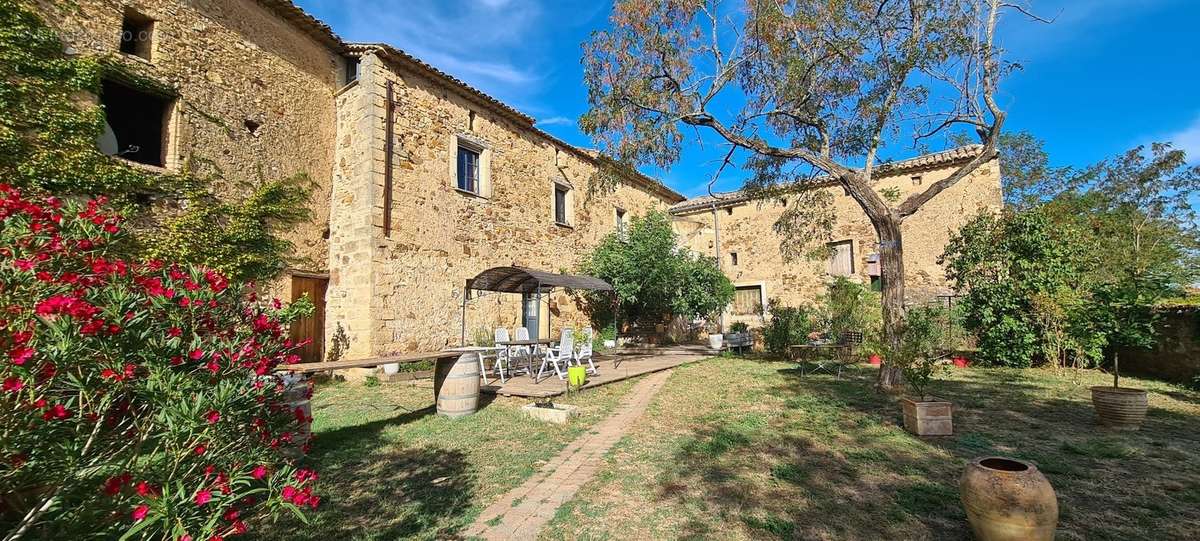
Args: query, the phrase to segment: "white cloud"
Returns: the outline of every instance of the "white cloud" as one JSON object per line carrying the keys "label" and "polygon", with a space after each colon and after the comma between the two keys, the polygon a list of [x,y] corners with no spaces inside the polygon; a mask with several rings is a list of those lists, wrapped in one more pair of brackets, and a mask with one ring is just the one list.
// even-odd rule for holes
{"label": "white cloud", "polygon": [[1163,139],[1172,143],[1174,147],[1185,151],[1188,158],[1189,163],[1200,163],[1200,114],[1190,123],[1190,125],[1181,130],[1167,136]]}
{"label": "white cloud", "polygon": [[542,16],[541,6],[532,2],[516,2],[510,4],[509,0],[484,0],[480,2],[455,2],[440,0],[409,0],[402,2],[383,0],[346,0],[341,8],[347,14],[345,27],[336,29],[346,38],[353,41],[386,42],[402,49],[446,72],[499,97],[516,94],[520,88],[539,82],[542,76],[531,63],[513,57],[512,52],[536,31]]}
{"label": "white cloud", "polygon": [[558,125],[574,125],[574,121],[569,118],[561,116],[554,116],[542,119],[537,121],[537,125],[541,126]]}

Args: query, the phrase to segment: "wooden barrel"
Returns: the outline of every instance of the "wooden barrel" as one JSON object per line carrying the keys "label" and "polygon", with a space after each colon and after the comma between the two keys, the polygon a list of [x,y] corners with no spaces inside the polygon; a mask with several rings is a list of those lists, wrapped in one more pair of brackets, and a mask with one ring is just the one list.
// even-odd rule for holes
{"label": "wooden barrel", "polygon": [[448,417],[457,418],[472,414],[478,409],[480,386],[479,359],[476,353],[465,353],[456,358],[446,358],[438,359],[434,375],[434,389],[437,413]]}

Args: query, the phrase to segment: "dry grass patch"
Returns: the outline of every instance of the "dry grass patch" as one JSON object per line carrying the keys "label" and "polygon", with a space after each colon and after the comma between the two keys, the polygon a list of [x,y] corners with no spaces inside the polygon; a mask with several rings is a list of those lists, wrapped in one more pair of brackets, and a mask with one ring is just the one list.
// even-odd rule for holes
{"label": "dry grass patch", "polygon": [[1150,389],[1151,412],[1143,431],[1116,435],[1094,425],[1088,386],[1105,383],[1107,377],[1099,373],[976,369],[952,370],[937,392],[956,403],[955,436],[921,439],[904,432],[896,398],[872,392],[874,371],[863,366],[841,381],[825,375],[801,377],[795,364],[723,358],[678,368],[649,409],[611,453],[599,475],[562,508],[542,534],[542,539],[965,539],[971,536],[958,499],[958,478],[967,459],[996,453],[1034,461],[1046,473],[1059,495],[1061,511],[1059,539],[1192,539],[1200,524],[1200,395],[1174,386],[1130,379],[1126,384]]}

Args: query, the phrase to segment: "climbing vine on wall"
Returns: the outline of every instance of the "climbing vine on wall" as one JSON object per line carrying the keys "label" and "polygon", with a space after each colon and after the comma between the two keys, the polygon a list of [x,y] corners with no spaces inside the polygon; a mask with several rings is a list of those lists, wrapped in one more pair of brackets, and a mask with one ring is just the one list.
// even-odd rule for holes
{"label": "climbing vine on wall", "polygon": [[0,0],[0,181],[29,191],[64,195],[108,195],[138,227],[129,251],[146,251],[155,256],[213,267],[239,279],[265,279],[275,276],[288,265],[293,245],[273,232],[307,219],[311,184],[304,175],[278,180],[259,180],[242,201],[232,201],[218,197],[211,188],[219,178],[219,171],[202,178],[193,172],[194,158],[177,173],[150,172],[101,153],[95,143],[104,130],[104,110],[93,102],[105,77],[115,78],[134,87],[161,92],[171,90],[156,81],[129,70],[110,58],[67,54],[58,35],[18,0]]}

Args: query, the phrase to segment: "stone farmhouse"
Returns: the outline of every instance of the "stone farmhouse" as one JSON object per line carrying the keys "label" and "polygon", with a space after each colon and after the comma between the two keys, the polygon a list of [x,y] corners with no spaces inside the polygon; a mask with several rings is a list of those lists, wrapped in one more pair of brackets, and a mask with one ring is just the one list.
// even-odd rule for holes
{"label": "stone farmhouse", "polygon": [[[591,176],[610,162],[598,153],[572,146],[539,129],[532,118],[411,55],[386,44],[348,43],[288,0],[28,0],[65,41],[68,54],[103,55],[172,90],[156,93],[117,80],[105,81],[97,101],[104,106],[120,157],[135,166],[168,173],[198,161],[220,169],[226,178],[244,180],[306,174],[314,184],[311,222],[283,233],[296,247],[296,266],[273,285],[284,299],[309,295],[319,307],[315,316],[292,331],[315,339],[305,356],[318,361],[334,336],[348,336],[348,358],[458,345],[464,281],[490,267],[513,265],[558,272],[569,270],[605,236],[652,208],[671,212],[686,247],[718,257],[739,291],[730,312],[734,318],[761,322],[766,299],[776,297],[792,304],[812,299],[831,275],[844,274],[871,281],[874,236],[868,223],[838,187],[838,239],[829,262],[784,262],[770,226],[782,209],[778,202],[760,203],[735,194],[688,199],[643,174],[624,173],[615,191],[591,191]],[[977,209],[1001,205],[998,167],[994,162],[938,197],[906,222],[906,266],[915,291],[932,295],[945,287],[936,259],[951,232]],[[536,302],[511,295],[488,295],[468,301],[467,330],[524,324],[547,337],[553,326],[586,324],[581,309],[563,292]],[[972,153],[967,147],[890,164],[881,185],[908,193],[945,175]],[[242,188],[231,181],[222,192],[236,198]]]}

